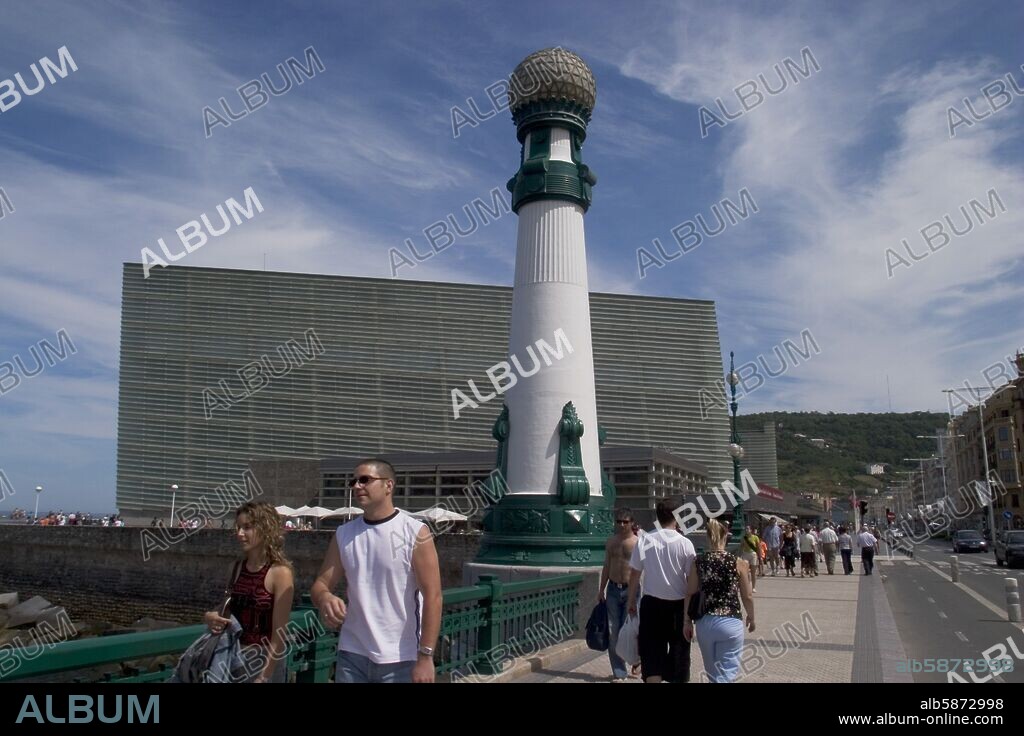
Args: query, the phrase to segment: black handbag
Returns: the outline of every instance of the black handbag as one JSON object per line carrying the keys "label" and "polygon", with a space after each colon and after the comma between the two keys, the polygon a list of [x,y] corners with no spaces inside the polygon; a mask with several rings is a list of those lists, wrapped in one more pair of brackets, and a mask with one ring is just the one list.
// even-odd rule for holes
{"label": "black handbag", "polygon": [[689,598],[687,604],[687,615],[691,621],[695,622],[701,619],[705,613],[705,602],[703,590],[700,590]]}
{"label": "black handbag", "polygon": [[586,643],[589,648],[596,651],[607,651],[609,644],[609,628],[606,601],[600,601],[595,607],[592,612],[587,623],[586,630]]}
{"label": "black handbag", "polygon": [[223,618],[228,618],[229,616],[231,598],[234,585],[240,575],[245,559],[236,561],[230,580],[224,591],[224,600],[218,611],[219,615]]}

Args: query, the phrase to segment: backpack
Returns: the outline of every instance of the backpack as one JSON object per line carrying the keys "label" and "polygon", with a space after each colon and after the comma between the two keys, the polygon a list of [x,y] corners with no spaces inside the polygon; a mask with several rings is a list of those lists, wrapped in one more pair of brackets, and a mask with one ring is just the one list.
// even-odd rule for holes
{"label": "backpack", "polygon": [[248,663],[241,653],[241,626],[235,618],[231,617],[230,622],[220,634],[208,632],[200,636],[182,655],[169,682],[180,683],[231,683],[248,682],[259,675],[262,667],[249,667]]}
{"label": "backpack", "polygon": [[[234,616],[229,616],[230,620],[221,633],[217,634],[207,631],[191,644],[180,657],[172,676],[168,681],[176,683],[226,682],[243,682],[256,676],[259,672],[250,674],[241,653],[240,641],[242,630],[241,626]],[[239,559],[234,566],[229,584],[225,589],[225,599],[219,610],[221,617],[228,617],[231,590],[240,573],[243,562]]]}
{"label": "backpack", "polygon": [[586,628],[586,643],[589,648],[596,651],[607,651],[609,644],[609,628],[607,610],[607,606],[605,601],[599,601],[593,610],[588,620]]}

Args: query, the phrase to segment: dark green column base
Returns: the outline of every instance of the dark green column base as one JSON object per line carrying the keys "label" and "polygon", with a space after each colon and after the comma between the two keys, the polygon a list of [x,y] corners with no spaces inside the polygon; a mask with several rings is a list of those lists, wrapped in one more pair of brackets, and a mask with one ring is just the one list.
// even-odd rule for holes
{"label": "dark green column base", "polygon": [[560,503],[557,496],[544,494],[516,494],[504,496],[498,504],[489,510],[484,520],[484,534],[480,549],[475,561],[481,563],[523,566],[587,567],[604,564],[604,543],[614,530],[612,499],[590,496],[589,503],[582,505],[567,505]]}

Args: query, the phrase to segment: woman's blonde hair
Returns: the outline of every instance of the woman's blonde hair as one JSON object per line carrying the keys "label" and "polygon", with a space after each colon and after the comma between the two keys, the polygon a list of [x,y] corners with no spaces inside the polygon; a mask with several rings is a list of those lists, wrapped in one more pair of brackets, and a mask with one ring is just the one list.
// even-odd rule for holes
{"label": "woman's blonde hair", "polygon": [[728,531],[724,525],[714,519],[707,520],[707,535],[709,543],[709,549],[714,550],[723,550],[728,536]]}
{"label": "woman's blonde hair", "polygon": [[281,518],[273,505],[263,502],[249,502],[239,507],[236,511],[236,521],[241,514],[247,514],[250,518],[264,545],[267,558],[271,565],[283,565],[291,569],[292,565],[283,552],[284,537],[282,529]]}

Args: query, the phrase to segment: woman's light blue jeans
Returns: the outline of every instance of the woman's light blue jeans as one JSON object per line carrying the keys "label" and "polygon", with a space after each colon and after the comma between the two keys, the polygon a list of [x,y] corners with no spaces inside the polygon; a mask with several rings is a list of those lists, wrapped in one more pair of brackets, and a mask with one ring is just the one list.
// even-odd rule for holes
{"label": "woman's light blue jeans", "polygon": [[740,659],[744,641],[744,625],[741,619],[729,617],[705,615],[695,623],[696,634],[703,661],[704,670],[707,674],[710,682],[721,683],[733,682],[738,676],[740,669]]}

